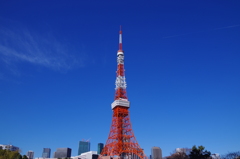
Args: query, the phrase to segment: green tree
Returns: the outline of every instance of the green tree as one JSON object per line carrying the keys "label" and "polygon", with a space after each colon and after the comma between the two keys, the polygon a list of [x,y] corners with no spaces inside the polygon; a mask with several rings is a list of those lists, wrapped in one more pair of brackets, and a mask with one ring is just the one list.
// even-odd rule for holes
{"label": "green tree", "polygon": [[10,151],[9,155],[9,159],[18,159],[20,155],[18,151]]}
{"label": "green tree", "polygon": [[0,159],[19,159],[19,156],[21,156],[19,152],[17,151],[4,150],[0,150]]}
{"label": "green tree", "polygon": [[198,149],[195,145],[192,147],[192,151],[191,151],[189,156],[190,158],[191,159],[208,159],[212,158],[209,156],[211,156],[211,152],[203,149],[205,149],[205,147],[203,146],[198,146]]}

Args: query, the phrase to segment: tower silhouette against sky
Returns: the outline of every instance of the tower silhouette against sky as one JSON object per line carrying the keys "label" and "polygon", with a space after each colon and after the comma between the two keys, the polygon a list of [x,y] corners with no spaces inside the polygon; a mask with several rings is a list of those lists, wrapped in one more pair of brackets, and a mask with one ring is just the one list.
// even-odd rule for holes
{"label": "tower silhouette against sky", "polygon": [[115,94],[114,101],[111,105],[113,111],[112,122],[109,135],[105,146],[102,151],[101,155],[106,156],[111,156],[123,158],[134,159],[139,159],[139,158],[143,159],[145,156],[143,149],[141,149],[134,135],[131,124],[129,114],[130,102],[128,101],[126,89],[127,86],[125,78],[124,61],[124,52],[122,48],[122,31],[120,27],[119,38],[119,49],[117,53],[117,75],[115,85],[116,85],[115,90]]}

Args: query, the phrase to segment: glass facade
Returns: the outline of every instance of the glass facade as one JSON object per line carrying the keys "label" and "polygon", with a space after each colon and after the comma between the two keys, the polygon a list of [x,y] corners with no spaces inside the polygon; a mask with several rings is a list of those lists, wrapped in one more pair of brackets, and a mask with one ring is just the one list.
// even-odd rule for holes
{"label": "glass facade", "polygon": [[50,148],[43,148],[43,150],[42,157],[45,158],[50,158],[51,150]]}
{"label": "glass facade", "polygon": [[28,158],[29,159],[33,159],[34,157],[34,152],[32,151],[28,151],[26,155]]}
{"label": "glass facade", "polygon": [[102,150],[104,146],[104,144],[102,143],[98,143],[98,152],[97,150],[98,154],[101,154]]}
{"label": "glass facade", "polygon": [[82,155],[80,154],[83,153],[90,151],[90,142],[86,141],[80,141],[79,144],[78,155]]}
{"label": "glass facade", "polygon": [[54,158],[62,158],[71,157],[71,149],[69,148],[58,148],[56,152],[54,154]]}

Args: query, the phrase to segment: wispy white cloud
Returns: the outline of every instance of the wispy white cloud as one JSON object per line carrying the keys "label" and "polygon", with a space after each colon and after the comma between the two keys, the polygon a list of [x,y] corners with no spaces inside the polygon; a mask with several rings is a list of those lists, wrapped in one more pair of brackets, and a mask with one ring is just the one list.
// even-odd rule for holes
{"label": "wispy white cloud", "polygon": [[71,46],[64,45],[52,36],[43,36],[30,31],[26,29],[16,29],[12,30],[2,27],[0,30],[0,59],[1,63],[5,65],[7,69],[11,66],[18,65],[22,63],[29,63],[33,65],[37,65],[41,66],[58,71],[66,71],[78,67],[84,67],[85,56],[83,52],[82,55],[76,57],[76,54],[74,54],[74,51]]}
{"label": "wispy white cloud", "polygon": [[239,23],[238,25],[233,25],[224,27],[216,28],[210,30],[200,31],[193,32],[180,34],[168,36],[162,37],[163,39],[176,37],[183,36],[187,35],[192,34],[200,33],[207,32],[215,30],[230,29],[228,28],[240,27]]}
{"label": "wispy white cloud", "polygon": [[[185,33],[183,34],[179,34],[168,36],[162,37],[163,39],[176,37],[181,36],[187,35],[190,34],[194,34],[192,33]],[[195,33],[196,33],[196,32],[195,31]]]}
{"label": "wispy white cloud", "polygon": [[217,28],[216,28],[213,30],[225,29],[229,28],[240,27],[240,25],[232,25],[230,26],[223,27]]}

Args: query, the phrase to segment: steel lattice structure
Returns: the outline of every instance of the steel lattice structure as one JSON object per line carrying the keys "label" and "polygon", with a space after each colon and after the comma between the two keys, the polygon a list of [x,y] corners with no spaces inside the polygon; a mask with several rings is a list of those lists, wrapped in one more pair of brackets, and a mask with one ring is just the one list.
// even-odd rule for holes
{"label": "steel lattice structure", "polygon": [[117,53],[117,75],[115,85],[116,85],[114,102],[112,103],[112,107],[113,113],[112,122],[109,135],[105,146],[102,151],[101,155],[104,156],[108,156],[124,158],[131,159],[141,159],[145,158],[145,153],[144,155],[143,149],[141,149],[135,137],[133,132],[132,127],[130,120],[129,112],[130,102],[128,101],[126,89],[127,85],[126,85],[124,65],[124,53],[122,49],[122,32],[120,27],[119,38],[119,49]]}

